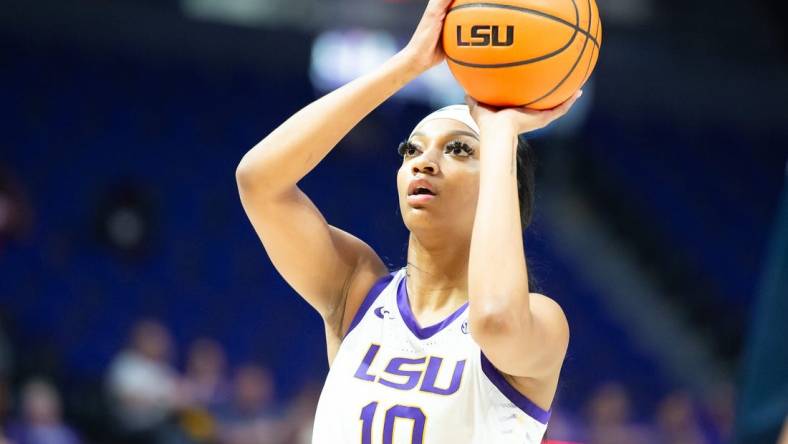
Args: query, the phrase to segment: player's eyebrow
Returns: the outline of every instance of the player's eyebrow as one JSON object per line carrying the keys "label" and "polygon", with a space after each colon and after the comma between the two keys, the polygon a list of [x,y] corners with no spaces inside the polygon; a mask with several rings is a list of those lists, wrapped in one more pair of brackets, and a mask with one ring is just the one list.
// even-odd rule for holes
{"label": "player's eyebrow", "polygon": [[[458,135],[466,136],[479,140],[479,136],[475,133],[470,131],[460,130],[455,130],[448,132],[448,136],[460,136]],[[426,134],[419,131],[417,131],[412,134],[411,138],[412,137],[418,136],[422,137],[426,137]]]}

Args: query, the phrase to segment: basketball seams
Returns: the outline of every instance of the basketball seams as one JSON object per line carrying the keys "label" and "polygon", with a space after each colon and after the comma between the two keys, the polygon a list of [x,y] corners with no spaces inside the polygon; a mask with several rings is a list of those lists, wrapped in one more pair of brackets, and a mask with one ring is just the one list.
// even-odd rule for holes
{"label": "basketball seams", "polygon": [[582,29],[579,23],[573,24],[560,17],[555,16],[538,10],[516,6],[503,4],[479,2],[477,3],[468,3],[452,7],[448,12],[447,16],[456,10],[475,8],[488,8],[507,9],[543,17],[563,24],[570,27],[583,34],[592,41],[595,46],[599,47],[598,43],[594,37],[590,35],[590,22],[587,30]]}
{"label": "basketball seams", "polygon": [[493,64],[484,64],[461,61],[447,55],[446,57],[452,62],[463,66],[475,68],[488,68],[492,69],[497,68],[505,68],[519,66],[536,63],[553,57],[561,53],[571,46],[575,39],[577,32],[575,33],[568,43],[559,49],[547,54],[534,58],[521,61]]}
{"label": "basketball seams", "polygon": [[[587,38],[580,53],[575,62],[569,71],[559,83],[546,94],[539,98],[520,106],[526,107],[543,100],[550,96],[558,90],[569,78],[577,67],[584,54],[589,42],[590,38],[589,34],[592,23],[592,18],[593,12],[591,6],[591,0],[587,0],[589,14],[587,26],[588,30],[585,34]],[[576,6],[575,0],[572,0],[573,4]]]}
{"label": "basketball seams", "polygon": [[[591,74],[591,67],[594,60],[595,52],[595,48],[592,46],[591,53],[584,77],[583,83],[581,85],[587,82]],[[594,35],[596,37],[598,37],[599,32],[601,24],[601,21],[598,17],[596,24]]]}
{"label": "basketball seams", "polygon": [[[537,57],[520,61],[494,64],[475,63],[458,60],[446,54],[447,59],[457,64],[468,67],[477,68],[505,68],[530,64],[551,58],[562,53],[573,44],[577,37],[577,34],[583,30],[580,27],[580,13],[575,0],[571,0],[575,10],[576,25],[572,25],[571,23],[567,22],[574,30],[572,35],[568,42],[562,47],[550,53]],[[458,9],[470,5],[480,5],[478,4],[465,4],[451,9]],[[507,5],[498,5],[502,7]],[[522,10],[527,8],[518,8]],[[553,17],[548,15],[544,16]],[[542,14],[537,14],[541,16]]]}

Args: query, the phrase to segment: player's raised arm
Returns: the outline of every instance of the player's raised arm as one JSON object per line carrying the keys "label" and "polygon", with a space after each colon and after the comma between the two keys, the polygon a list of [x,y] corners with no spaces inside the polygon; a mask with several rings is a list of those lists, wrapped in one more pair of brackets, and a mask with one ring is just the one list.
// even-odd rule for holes
{"label": "player's raised arm", "polygon": [[485,107],[469,99],[471,113],[481,129],[481,160],[479,194],[470,247],[468,287],[471,333],[489,360],[502,372],[516,377],[537,378],[553,373],[561,365],[567,348],[569,331],[565,317],[560,307],[547,297],[531,294],[529,290],[519,209],[515,159],[518,134],[542,128],[567,112],[579,95],[577,94],[554,110],[542,111],[509,108],[497,111]]}
{"label": "player's raised arm", "polygon": [[343,323],[346,302],[351,306],[354,302],[345,299],[350,293],[366,291],[386,269],[375,253],[365,244],[351,235],[329,225],[318,210],[297,185],[360,120],[411,80],[443,59],[439,38],[445,11],[451,0],[431,0],[409,44],[400,52],[375,71],[357,79],[310,104],[291,117],[260,142],[245,155],[237,168],[236,177],[243,206],[273,263],[288,283],[329,322],[339,328]]}

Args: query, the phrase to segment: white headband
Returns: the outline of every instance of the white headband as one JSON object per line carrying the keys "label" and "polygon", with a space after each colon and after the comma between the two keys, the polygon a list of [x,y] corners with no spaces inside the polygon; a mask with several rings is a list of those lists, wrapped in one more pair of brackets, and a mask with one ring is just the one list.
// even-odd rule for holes
{"label": "white headband", "polygon": [[474,131],[478,136],[480,133],[480,129],[472,117],[467,105],[451,105],[440,109],[430,114],[420,121],[415,127],[410,136],[412,137],[415,132],[422,126],[429,121],[437,119],[452,119],[460,122],[464,124]]}

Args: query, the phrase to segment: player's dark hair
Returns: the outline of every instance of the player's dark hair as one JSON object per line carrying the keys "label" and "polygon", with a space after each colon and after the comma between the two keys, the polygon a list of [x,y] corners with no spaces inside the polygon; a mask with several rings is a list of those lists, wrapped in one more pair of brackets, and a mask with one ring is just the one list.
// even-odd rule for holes
{"label": "player's dark hair", "polygon": [[520,136],[518,140],[516,156],[517,170],[517,183],[520,213],[521,226],[523,231],[530,225],[533,217],[533,209],[535,197],[535,153],[533,149],[524,137]]}

